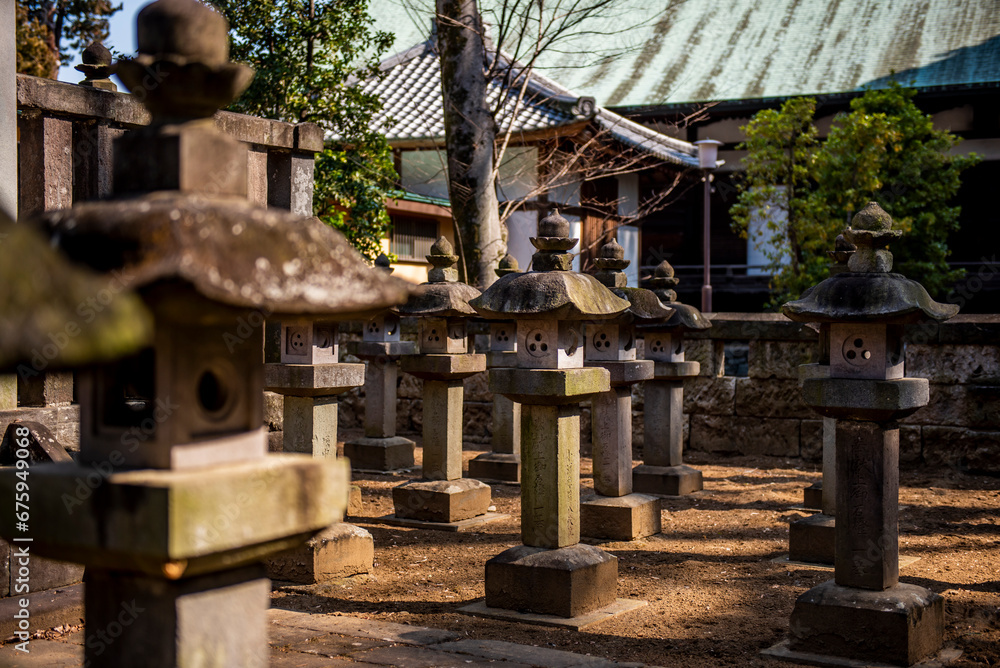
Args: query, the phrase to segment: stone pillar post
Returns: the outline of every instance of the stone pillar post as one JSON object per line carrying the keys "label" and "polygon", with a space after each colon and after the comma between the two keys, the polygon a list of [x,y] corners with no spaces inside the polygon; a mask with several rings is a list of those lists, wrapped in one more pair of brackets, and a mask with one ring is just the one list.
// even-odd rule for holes
{"label": "stone pillar post", "polygon": [[[521,470],[521,452],[520,431],[521,409],[519,404],[502,395],[494,395],[492,409],[492,452],[480,455],[469,462],[469,477],[492,482],[519,483]],[[512,367],[516,365],[516,325],[512,322],[496,322],[491,324],[490,337],[490,350],[487,356],[487,369]],[[518,272],[517,260],[509,254],[500,260],[496,273],[499,277]]]}
{"label": "stone pillar post", "polygon": [[906,322],[943,321],[957,314],[957,307],[934,302],[920,284],[892,272],[892,255],[886,247],[902,233],[891,229],[892,219],[873,201],[855,216],[843,236],[858,247],[848,261],[849,271],[834,275],[808,291],[803,299],[783,305],[783,312],[794,321],[828,323],[829,376],[807,378],[803,384],[803,400],[823,416],[836,419],[837,517],[836,521],[835,578],[811,589],[798,597],[791,615],[791,639],[763,652],[768,655],[813,663],[828,658],[831,664],[845,660],[911,665],[936,653],[942,647],[944,628],[944,598],[922,587],[898,582],[898,420],[916,411],[930,400],[927,379],[905,378],[901,328]]}
{"label": "stone pillar post", "polygon": [[507,320],[517,314],[517,368],[493,368],[490,373],[490,390],[521,404],[521,443],[522,447],[521,520],[522,545],[507,550],[486,562],[486,601],[463,609],[474,614],[518,618],[523,611],[548,616],[548,623],[570,623],[559,618],[573,618],[602,609],[612,614],[631,608],[626,604],[613,611],[617,592],[617,559],[597,548],[579,543],[581,525],[579,491],[579,425],[580,401],[611,390],[610,375],[605,368],[584,368],[582,320],[607,320],[621,314],[630,303],[618,297],[591,276],[571,273],[572,257],[566,252],[578,241],[569,237],[569,223],[556,213],[539,222],[532,273],[504,275],[472,303],[481,316],[493,320]]}
{"label": "stone pillar post", "polygon": [[[350,459],[355,470],[391,471],[412,468],[414,464],[414,452],[415,444],[412,440],[396,435],[397,421],[397,388],[399,375],[398,362],[403,356],[415,354],[416,348],[413,342],[401,340],[399,315],[387,312],[376,316],[365,323],[361,342],[349,347],[350,352],[366,362],[364,390],[365,402],[364,437],[345,443],[345,455]],[[390,275],[393,270],[387,257],[383,252],[375,261],[375,267]]]}
{"label": "stone pillar post", "polygon": [[712,325],[693,307],[677,302],[674,288],[680,281],[675,278],[673,268],[665,260],[659,264],[649,282],[654,292],[666,306],[674,309],[674,314],[667,322],[639,324],[639,329],[644,335],[645,358],[655,362],[653,379],[644,384],[644,419],[643,464],[633,469],[633,481],[636,491],[649,494],[674,496],[689,494],[703,489],[702,475],[700,471],[683,463],[683,383],[685,379],[697,376],[700,370],[699,362],[685,361],[684,332],[708,329]]}
{"label": "stone pillar post", "polygon": [[[284,452],[306,454],[316,459],[332,460],[337,458],[338,395],[361,385],[365,376],[364,364],[338,363],[337,328],[336,324],[287,321],[281,323],[281,363],[265,364],[265,383],[268,390],[283,395],[283,430],[282,448]],[[302,584],[328,583],[346,577],[373,572],[374,564],[374,540],[370,533],[362,528],[338,522],[295,550],[269,559],[267,563],[269,577]]]}
{"label": "stone pillar post", "polygon": [[478,290],[457,281],[456,256],[450,243],[443,236],[432,247],[427,259],[434,267],[429,273],[429,279],[409,302],[399,308],[400,314],[418,316],[420,354],[405,356],[401,363],[401,370],[424,380],[423,407],[423,478],[393,488],[394,515],[383,519],[389,523],[415,527],[459,531],[507,516],[490,512],[491,488],[480,481],[462,477],[462,455],[464,379],[486,370],[486,356],[468,352],[467,319],[476,313],[467,302],[480,294]]}
{"label": "stone pillar post", "polygon": [[631,262],[624,258],[624,249],[613,240],[600,249],[596,278],[616,295],[630,302],[630,308],[622,318],[605,322],[587,324],[585,332],[585,365],[604,368],[609,372],[611,389],[592,397],[593,478],[596,495],[588,497],[582,501],[583,535],[592,538],[607,538],[626,541],[659,533],[661,524],[659,500],[653,496],[633,493],[632,454],[632,385],[653,378],[653,361],[636,360],[636,321],[668,320],[673,313],[649,290],[628,287],[624,271]]}

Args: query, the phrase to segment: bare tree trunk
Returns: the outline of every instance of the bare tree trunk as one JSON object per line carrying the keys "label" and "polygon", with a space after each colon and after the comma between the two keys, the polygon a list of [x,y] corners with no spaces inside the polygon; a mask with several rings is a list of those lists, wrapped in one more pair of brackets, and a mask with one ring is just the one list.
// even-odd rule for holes
{"label": "bare tree trunk", "polygon": [[497,278],[494,271],[507,249],[502,236],[493,170],[496,131],[495,122],[486,101],[486,84],[482,25],[475,0],[436,0],[445,130],[449,177],[449,192],[453,217],[460,235],[458,248],[463,259],[464,281],[485,289]]}

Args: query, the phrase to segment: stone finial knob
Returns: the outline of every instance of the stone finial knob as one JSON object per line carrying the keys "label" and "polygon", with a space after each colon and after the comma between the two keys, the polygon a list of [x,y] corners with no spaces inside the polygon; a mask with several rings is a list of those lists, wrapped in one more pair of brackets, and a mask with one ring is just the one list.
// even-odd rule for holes
{"label": "stone finial knob", "polygon": [[883,231],[891,230],[892,225],[892,217],[886,212],[874,201],[871,201],[853,217],[851,227],[858,230]]}
{"label": "stone finial knob", "polygon": [[113,62],[112,52],[99,42],[93,42],[84,51],[82,55],[82,62],[74,68],[85,75],[85,79],[79,84],[117,92],[117,86],[107,78],[116,73],[117,67]]}
{"label": "stone finial knob", "polygon": [[427,260],[433,267],[428,274],[428,281],[432,283],[458,281],[457,271],[454,267],[457,263],[459,258],[454,253],[454,247],[443,235],[432,245],[430,254],[425,256]]}
{"label": "stone finial knob", "polygon": [[110,50],[100,42],[93,42],[82,52],[82,62],[85,65],[98,66],[111,66],[113,58]]}
{"label": "stone finial knob", "polygon": [[391,262],[387,255],[383,252],[378,255],[374,262],[374,266],[378,269],[386,272],[391,274],[394,270],[391,266]]}
{"label": "stone finial knob", "polygon": [[828,255],[834,260],[837,265],[847,265],[851,256],[857,250],[857,246],[847,240],[842,233],[835,238],[835,251],[828,251]]}
{"label": "stone finial knob", "polygon": [[210,117],[238,97],[253,79],[253,70],[245,65],[229,62],[228,23],[221,14],[198,0],[158,0],[142,9],[137,18],[138,56],[134,59],[125,59],[118,63],[118,74],[130,91],[142,96],[143,104],[151,111],[154,126]]}
{"label": "stone finial knob", "polygon": [[611,241],[603,245],[600,250],[599,255],[602,258],[621,260],[624,260],[624,249],[618,243],[616,239],[612,239]]}
{"label": "stone finial knob", "polygon": [[608,287],[627,287],[627,278],[622,271],[632,263],[624,258],[624,249],[613,239],[608,243],[602,246],[599,252],[599,256],[594,262],[598,270],[596,277],[601,283]]}
{"label": "stone finial knob", "polygon": [[902,231],[892,229],[892,217],[875,202],[870,202],[852,218],[852,226],[843,231],[843,237],[847,242],[855,245],[857,249],[847,260],[849,271],[859,273],[886,273],[891,271],[893,263],[892,253],[887,249],[888,244],[902,236]]}
{"label": "stone finial knob", "polygon": [[654,277],[659,278],[674,278],[675,274],[674,269],[667,260],[664,260],[657,265],[654,271]]}
{"label": "stone finial knob", "polygon": [[569,238],[570,234],[570,224],[565,218],[560,215],[556,208],[550,214],[542,219],[538,224],[538,237],[543,238]]}
{"label": "stone finial knob", "polygon": [[654,270],[654,275],[648,279],[648,284],[660,300],[665,303],[671,303],[677,300],[676,292],[672,289],[679,283],[679,279],[676,279],[674,270],[667,260],[663,260]]}
{"label": "stone finial knob", "polygon": [[511,254],[506,254],[500,261],[498,266],[495,272],[498,277],[501,277],[513,273],[520,273],[519,265],[516,259]]}

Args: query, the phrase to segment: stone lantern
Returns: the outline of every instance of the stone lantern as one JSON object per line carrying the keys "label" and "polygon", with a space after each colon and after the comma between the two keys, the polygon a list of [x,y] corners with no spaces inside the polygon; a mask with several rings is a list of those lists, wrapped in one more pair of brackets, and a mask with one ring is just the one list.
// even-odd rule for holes
{"label": "stone lantern", "polygon": [[683,384],[685,379],[699,375],[700,367],[698,361],[685,361],[684,332],[704,330],[712,326],[696,308],[676,301],[676,293],[673,289],[679,282],[666,259],[657,266],[649,283],[662,302],[675,311],[669,320],[652,323],[640,323],[639,328],[644,337],[645,358],[654,362],[654,378],[644,384],[644,423],[643,464],[633,469],[633,482],[635,490],[642,493],[673,496],[689,494],[703,489],[701,472],[683,463]]}
{"label": "stone lantern", "polygon": [[937,652],[942,646],[944,626],[944,599],[924,587],[898,582],[898,474],[899,420],[928,403],[928,380],[904,377],[902,335],[904,324],[946,320],[957,313],[957,306],[935,303],[920,284],[892,272],[892,254],[887,248],[902,232],[891,229],[892,218],[873,201],[856,215],[843,236],[858,249],[848,260],[848,271],[832,276],[806,292],[802,299],[785,304],[782,311],[794,321],[829,324],[829,377],[807,378],[803,384],[804,401],[822,415],[836,419],[837,502],[835,579],[812,588],[797,599],[791,618],[791,639],[764,652],[775,656],[844,665],[844,659],[909,666]]}
{"label": "stone lantern", "polygon": [[485,355],[468,353],[467,320],[476,313],[469,304],[469,300],[480,295],[478,290],[457,280],[457,258],[450,243],[442,236],[432,247],[427,259],[432,264],[427,283],[422,284],[408,302],[398,309],[401,315],[416,316],[419,322],[419,354],[404,357],[401,364],[403,371],[423,380],[423,408],[422,425],[423,447],[422,478],[393,488],[394,515],[387,518],[390,522],[410,526],[451,530],[465,529],[506,516],[488,512],[491,502],[491,488],[480,481],[462,477],[464,379],[486,370]]}
{"label": "stone lantern", "polygon": [[[407,289],[370,269],[337,232],[317,221],[255,206],[246,200],[247,146],[216,130],[212,115],[249,85],[253,71],[228,62],[228,28],[222,16],[196,0],[159,0],[138,14],[138,58],[119,63],[119,76],[133,92],[141,91],[153,122],[116,141],[114,198],[42,214],[37,226],[66,257],[134,290],[153,316],[152,344],[132,357],[80,370],[81,448],[78,462],[36,466],[32,471],[31,552],[86,565],[85,621],[88,629],[121,629],[114,643],[86,643],[86,665],[170,667],[194,665],[266,667],[269,585],[261,560],[293,547],[341,518],[348,501],[347,463],[286,454],[267,456],[263,424],[263,326],[248,326],[250,314],[272,313],[283,320],[302,316],[323,321],[381,310],[406,299]],[[5,495],[14,484],[4,477]]]}
{"label": "stone lantern", "polygon": [[626,541],[659,533],[661,526],[659,499],[654,496],[633,493],[632,460],[632,385],[653,378],[653,361],[636,359],[636,323],[669,318],[673,313],[650,290],[627,287],[627,278],[623,270],[631,263],[624,258],[624,250],[615,240],[602,247],[595,263],[598,269],[595,277],[617,296],[630,302],[630,308],[617,318],[586,324],[584,350],[585,366],[603,368],[609,370],[611,389],[592,398],[593,479],[596,495],[583,499],[581,505],[582,534],[589,538],[604,538]]}
{"label": "stone lantern", "polygon": [[[398,362],[402,356],[415,354],[417,348],[413,342],[400,340],[400,316],[392,310],[386,310],[374,316],[364,324],[362,341],[349,346],[349,352],[366,362],[364,387],[365,399],[364,437],[345,443],[344,453],[350,460],[355,470],[390,471],[413,468],[415,443],[411,440],[397,435],[397,387],[399,375]],[[374,261],[377,268],[389,274],[393,272],[388,257],[383,253]]]}
{"label": "stone lantern", "polygon": [[[836,419],[823,416],[822,479],[804,490],[804,507],[809,508],[818,508],[820,512],[792,522],[789,527],[789,560],[833,566],[835,561],[836,467]],[[830,323],[820,323],[820,358],[818,363],[799,365],[799,380],[830,377]],[[834,251],[827,252],[835,262],[830,267],[830,275],[833,276],[848,270],[848,260],[857,248],[842,235],[837,235]]]}
{"label": "stone lantern", "polygon": [[490,373],[490,389],[521,404],[522,479],[521,484],[521,545],[509,549],[486,562],[486,604],[465,608],[472,613],[517,616],[517,610],[572,619],[616,604],[618,559],[593,546],[580,544],[579,444],[580,402],[612,388],[606,368],[584,366],[584,321],[600,321],[615,318],[629,308],[629,302],[618,297],[591,276],[570,272],[572,257],[568,252],[578,240],[569,238],[569,223],[555,212],[539,222],[531,272],[510,274],[499,279],[471,304],[483,318],[516,321],[517,368],[494,368]]}
{"label": "stone lantern", "polygon": [[110,80],[110,76],[116,73],[118,67],[113,61],[111,52],[100,42],[93,42],[83,52],[81,56],[82,63],[74,68],[85,75],[85,79],[79,85],[91,87],[117,93],[117,86]]}
{"label": "stone lantern", "polygon": [[[492,409],[492,452],[479,455],[469,462],[469,477],[489,481],[516,483],[520,482],[521,463],[520,458],[520,405],[503,395],[494,395]],[[490,349],[487,355],[487,369],[516,367],[516,326],[513,320],[505,321],[493,321],[490,326]],[[517,260],[509,254],[501,260],[495,272],[499,278],[519,271]]]}

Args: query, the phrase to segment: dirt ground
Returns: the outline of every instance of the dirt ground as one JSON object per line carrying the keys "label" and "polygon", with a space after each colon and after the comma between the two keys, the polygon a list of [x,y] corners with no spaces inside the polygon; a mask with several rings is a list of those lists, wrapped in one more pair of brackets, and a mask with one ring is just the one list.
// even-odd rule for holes
{"label": "dirt ground", "polygon": [[[580,632],[466,616],[457,609],[484,596],[484,562],[519,542],[519,486],[493,485],[493,499],[498,512],[509,513],[511,518],[484,525],[477,533],[452,533],[385,526],[372,520],[392,512],[391,489],[407,477],[355,474],[364,500],[364,516],[354,521],[374,535],[376,562],[374,576],[361,576],[333,585],[310,587],[275,586],[274,605],[305,611],[344,614],[451,630],[475,638],[505,640],[660,666],[787,666],[758,657],[758,651],[784,639],[795,598],[809,588],[832,577],[832,572],[774,563],[770,560],[787,553],[788,523],[806,514],[789,508],[801,504],[803,488],[821,478],[818,468],[783,458],[691,454],[687,461],[704,472],[705,490],[689,497],[665,499],[662,505],[663,534],[633,542],[596,543],[619,559],[619,597],[648,600],[649,606]],[[930,588],[946,598],[946,644],[964,652],[954,666],[999,666],[1000,654],[1000,479],[964,475],[950,470],[904,469],[900,475],[900,554],[920,558],[902,569],[901,580]],[[591,461],[582,461],[582,487],[591,488]],[[466,461],[481,451],[465,450]]]}

